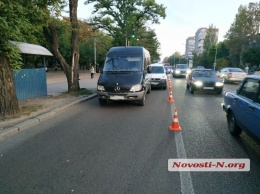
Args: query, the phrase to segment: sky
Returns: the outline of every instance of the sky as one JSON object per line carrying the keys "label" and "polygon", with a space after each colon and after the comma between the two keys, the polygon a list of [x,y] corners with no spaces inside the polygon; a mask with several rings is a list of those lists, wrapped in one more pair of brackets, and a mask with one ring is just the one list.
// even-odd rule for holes
{"label": "sky", "polygon": [[[223,41],[225,35],[229,30],[231,25],[234,21],[240,5],[247,6],[251,2],[255,2],[257,1],[243,0],[215,0],[217,1],[209,0],[154,0],[158,4],[163,4],[166,9],[166,18],[164,19],[160,18],[160,24],[156,24],[149,26],[155,30],[158,40],[161,45],[160,52],[162,53],[161,58],[162,60],[166,57],[171,55],[176,52],[180,52],[181,54],[185,54],[185,45],[187,37],[195,36],[196,31],[202,27],[208,28],[211,24],[212,25],[219,29],[219,34],[218,41]],[[84,5],[84,0],[79,0],[78,9],[78,18],[83,19],[87,19],[91,16],[91,12],[93,9],[92,5]]]}

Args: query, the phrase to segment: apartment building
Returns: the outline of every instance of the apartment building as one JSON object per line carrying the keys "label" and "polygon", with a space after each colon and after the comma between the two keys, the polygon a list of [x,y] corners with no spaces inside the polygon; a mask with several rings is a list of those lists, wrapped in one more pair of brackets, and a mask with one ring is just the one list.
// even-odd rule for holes
{"label": "apartment building", "polygon": [[185,56],[186,59],[191,59],[193,58],[193,54],[195,46],[195,37],[188,37],[186,40]]}
{"label": "apartment building", "polygon": [[195,36],[195,46],[194,51],[198,54],[199,54],[203,53],[204,49],[203,47],[204,45],[204,40],[207,33],[207,28],[200,28],[196,31]]}
{"label": "apartment building", "polygon": [[[195,36],[195,46],[194,51],[198,54],[199,54],[203,53],[204,49],[204,41],[206,36],[209,29],[207,28],[200,28],[196,31]],[[216,36],[215,35],[214,40],[210,40],[213,41],[209,44],[212,44],[210,45],[217,44],[218,40],[219,29],[216,28],[214,33]]]}

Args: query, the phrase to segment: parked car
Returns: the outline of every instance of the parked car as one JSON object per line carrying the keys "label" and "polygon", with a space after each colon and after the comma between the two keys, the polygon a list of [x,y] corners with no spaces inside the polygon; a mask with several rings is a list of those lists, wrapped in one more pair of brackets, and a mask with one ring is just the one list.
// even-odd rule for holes
{"label": "parked car", "polygon": [[239,135],[243,130],[254,136],[255,138],[260,139],[260,75],[250,75],[244,79],[239,86],[237,90],[232,92],[228,91],[224,92],[223,101],[222,105],[223,109],[226,113],[228,128],[230,133],[235,136]]}
{"label": "parked car", "polygon": [[224,80],[224,83],[237,82],[241,82],[247,75],[247,73],[240,68],[228,67],[224,68],[223,68],[219,71],[218,76]]}
{"label": "parked car", "polygon": [[148,66],[148,73],[146,77],[150,81],[152,89],[153,88],[156,88],[154,87],[165,89],[167,88],[167,77],[165,69],[163,65],[158,63],[156,63]]}
{"label": "parked car", "polygon": [[192,94],[196,91],[211,91],[216,92],[219,94],[221,94],[223,89],[223,81],[219,78],[214,70],[210,69],[192,69],[190,73],[186,76],[186,80],[187,88],[190,92]]}
{"label": "parked car", "polygon": [[190,68],[189,68],[188,64],[176,64],[175,69],[173,71],[173,76],[176,77],[186,77],[186,75],[190,72]]}

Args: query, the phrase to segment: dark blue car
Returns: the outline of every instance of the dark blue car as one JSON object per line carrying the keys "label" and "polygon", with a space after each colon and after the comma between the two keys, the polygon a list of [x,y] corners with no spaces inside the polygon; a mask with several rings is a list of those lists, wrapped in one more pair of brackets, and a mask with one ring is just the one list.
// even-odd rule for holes
{"label": "dark blue car", "polygon": [[245,78],[240,84],[237,90],[233,92],[224,92],[223,99],[224,97],[224,101],[222,104],[223,110],[227,113],[227,118],[228,128],[231,134],[235,136],[239,135],[243,130],[250,133],[254,137],[260,141],[260,75],[250,75]]}

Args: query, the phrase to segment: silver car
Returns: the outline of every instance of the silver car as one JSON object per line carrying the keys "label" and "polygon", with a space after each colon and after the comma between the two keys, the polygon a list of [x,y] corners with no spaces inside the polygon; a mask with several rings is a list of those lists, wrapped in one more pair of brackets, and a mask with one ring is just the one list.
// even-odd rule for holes
{"label": "silver car", "polygon": [[229,67],[225,67],[227,68],[223,68],[219,71],[218,76],[223,79],[224,83],[239,82],[241,82],[247,75],[246,71],[245,73],[241,68]]}
{"label": "silver car", "polygon": [[175,70],[174,68],[172,75],[173,73],[173,77],[186,77],[187,74],[190,73],[191,70],[190,69],[188,65],[189,64],[176,64]]}

